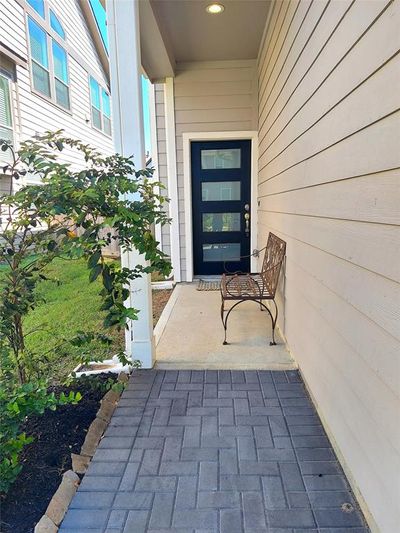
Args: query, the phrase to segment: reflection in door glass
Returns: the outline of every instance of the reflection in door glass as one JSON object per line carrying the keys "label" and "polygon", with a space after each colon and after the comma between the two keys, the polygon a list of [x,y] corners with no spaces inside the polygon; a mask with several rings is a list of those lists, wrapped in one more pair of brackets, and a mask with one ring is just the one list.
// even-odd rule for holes
{"label": "reflection in door glass", "polygon": [[241,260],[240,259],[240,243],[217,243],[215,244],[203,244],[203,261],[206,262],[237,261]]}
{"label": "reflection in door glass", "polygon": [[241,196],[240,189],[241,181],[225,181],[223,182],[202,182],[202,201],[236,201],[240,200]]}
{"label": "reflection in door glass", "polygon": [[201,167],[203,170],[216,169],[224,169],[241,168],[241,148],[234,148],[232,149],[223,149],[205,150],[201,150]]}
{"label": "reflection in door glass", "polygon": [[240,213],[203,213],[202,218],[203,228],[203,232],[219,232],[240,231]]}

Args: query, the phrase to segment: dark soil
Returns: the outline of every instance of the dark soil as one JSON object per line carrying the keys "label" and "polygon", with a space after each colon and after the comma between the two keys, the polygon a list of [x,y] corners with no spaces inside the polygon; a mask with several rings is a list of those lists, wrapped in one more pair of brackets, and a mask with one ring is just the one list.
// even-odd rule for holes
{"label": "dark soil", "polygon": [[[31,533],[45,511],[51,498],[58,487],[63,473],[71,467],[71,452],[79,453],[87,432],[88,427],[94,418],[99,407],[99,403],[105,392],[103,387],[91,387],[87,377],[85,382],[70,388],[62,387],[53,387],[55,394],[72,390],[81,392],[83,397],[78,404],[59,407],[56,411],[47,410],[43,416],[33,417],[27,421],[23,429],[27,435],[33,436],[35,440],[24,449],[22,458],[23,468],[18,477],[6,496],[1,498],[1,533]],[[111,374],[103,374],[98,378],[101,383],[110,378]]]}
{"label": "dark soil", "polygon": [[[83,397],[77,405],[71,405],[60,407],[55,411],[47,411],[42,417],[33,417],[27,421],[23,430],[26,434],[34,437],[34,442],[25,448],[22,457],[23,468],[18,477],[6,496],[0,498],[0,533],[32,533],[36,524],[44,513],[52,496],[58,487],[63,473],[71,467],[71,453],[78,453],[85,438],[88,427],[94,418],[99,407],[99,402],[105,393],[105,389],[92,389],[88,381],[79,385],[73,385],[72,390],[81,392]],[[153,323],[156,324],[173,290],[153,290]],[[56,387],[52,390],[57,394],[71,390],[65,387]],[[108,374],[101,374],[98,379],[105,381],[112,375]]]}

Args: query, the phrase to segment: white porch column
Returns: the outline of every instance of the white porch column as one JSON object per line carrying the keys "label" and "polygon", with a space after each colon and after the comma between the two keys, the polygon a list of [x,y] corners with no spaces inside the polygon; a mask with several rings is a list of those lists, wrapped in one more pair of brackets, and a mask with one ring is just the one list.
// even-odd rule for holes
{"label": "white porch column", "polygon": [[[139,25],[139,8],[137,0],[106,0],[109,43],[112,109],[113,113],[113,126],[115,150],[125,156],[134,155],[135,166],[138,170],[145,167],[145,154],[141,78],[140,30]],[[151,282],[150,275],[145,275],[132,283],[130,288],[131,294],[126,304],[139,310],[138,320],[129,324],[130,328],[125,335],[127,355],[142,362],[143,368],[152,368],[155,358],[155,351],[153,335]],[[146,264],[144,258],[134,251],[121,254],[122,265]]]}

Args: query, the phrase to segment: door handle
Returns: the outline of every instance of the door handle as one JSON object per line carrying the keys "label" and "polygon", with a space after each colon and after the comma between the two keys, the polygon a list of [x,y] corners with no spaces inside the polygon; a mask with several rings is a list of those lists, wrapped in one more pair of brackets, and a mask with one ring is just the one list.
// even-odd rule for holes
{"label": "door handle", "polygon": [[244,216],[245,222],[245,230],[246,236],[249,236],[250,228],[250,215],[249,210],[250,212],[250,208],[249,204],[245,204],[244,208],[245,210]]}

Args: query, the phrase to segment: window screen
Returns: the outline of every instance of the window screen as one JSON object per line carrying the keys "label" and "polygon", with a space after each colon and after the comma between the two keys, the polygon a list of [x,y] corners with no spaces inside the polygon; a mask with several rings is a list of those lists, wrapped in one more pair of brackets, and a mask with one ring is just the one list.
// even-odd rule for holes
{"label": "window screen", "polygon": [[55,85],[55,97],[57,103],[67,109],[71,108],[70,107],[68,80],[68,76],[67,55],[65,51],[56,41],[52,40],[53,61]]}
{"label": "window screen", "polygon": [[50,97],[50,83],[49,68],[47,44],[47,34],[30,18],[28,18],[29,37],[30,43],[32,65],[33,87],[39,92],[49,97]]}

